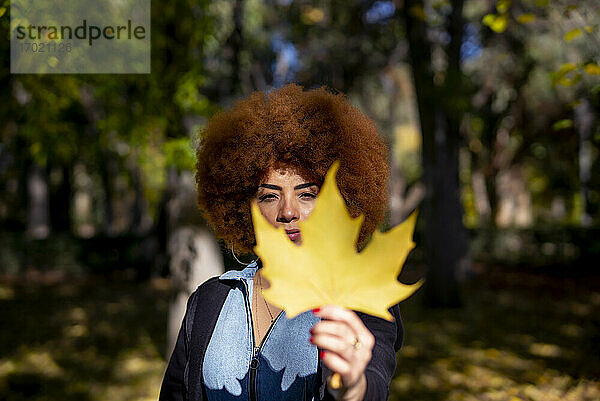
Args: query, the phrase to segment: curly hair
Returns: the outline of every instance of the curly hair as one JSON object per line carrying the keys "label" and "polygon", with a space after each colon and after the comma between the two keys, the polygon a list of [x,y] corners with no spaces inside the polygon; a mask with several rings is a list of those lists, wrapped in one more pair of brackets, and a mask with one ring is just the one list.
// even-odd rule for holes
{"label": "curly hair", "polygon": [[384,221],[388,195],[388,145],[378,133],[375,123],[348,102],[343,94],[334,94],[325,87],[306,91],[296,84],[289,84],[268,94],[258,91],[237,102],[228,110],[215,114],[202,132],[197,150],[196,179],[198,204],[216,236],[240,252],[250,252],[256,244],[250,215],[250,199],[255,196],[260,182],[269,169],[283,163],[293,166],[303,178],[321,185],[328,169],[337,158],[341,161],[337,175],[337,184],[352,217],[363,214],[365,218],[357,242],[357,248],[361,247],[378,225]]}

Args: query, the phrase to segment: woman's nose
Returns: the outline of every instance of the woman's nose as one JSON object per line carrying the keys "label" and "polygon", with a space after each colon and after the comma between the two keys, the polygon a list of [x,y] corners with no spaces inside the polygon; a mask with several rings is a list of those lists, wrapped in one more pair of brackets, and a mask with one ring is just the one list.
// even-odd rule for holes
{"label": "woman's nose", "polygon": [[299,213],[298,208],[296,204],[293,200],[285,200],[282,204],[277,217],[277,222],[287,223],[291,221],[299,219]]}

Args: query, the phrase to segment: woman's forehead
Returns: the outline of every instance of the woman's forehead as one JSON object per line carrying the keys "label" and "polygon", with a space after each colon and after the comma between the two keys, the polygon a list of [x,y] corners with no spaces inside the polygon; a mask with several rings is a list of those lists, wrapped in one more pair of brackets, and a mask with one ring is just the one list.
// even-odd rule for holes
{"label": "woman's forehead", "polygon": [[302,169],[298,168],[295,166],[285,163],[280,163],[270,167],[263,175],[258,185],[266,184],[279,185],[277,184],[287,185],[307,187],[319,184],[302,172]]}
{"label": "woman's forehead", "polygon": [[291,183],[304,183],[309,181],[309,179],[300,174],[298,170],[291,167],[285,168],[275,168],[271,167],[264,175],[260,183],[274,183],[278,182]]}

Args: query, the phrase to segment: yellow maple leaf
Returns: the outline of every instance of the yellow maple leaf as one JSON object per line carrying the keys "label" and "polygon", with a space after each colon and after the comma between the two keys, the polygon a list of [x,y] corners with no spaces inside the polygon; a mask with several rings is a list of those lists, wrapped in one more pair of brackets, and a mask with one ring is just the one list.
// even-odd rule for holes
{"label": "yellow maple leaf", "polygon": [[412,239],[416,218],[416,211],[404,222],[385,233],[376,230],[370,242],[360,253],[356,251],[355,245],[363,219],[362,215],[352,219],[335,184],[335,175],[339,167],[337,160],[328,171],[310,218],[299,223],[302,239],[302,245],[295,245],[286,235],[283,227],[275,228],[262,216],[255,201],[250,204],[257,245],[254,250],[263,263],[263,276],[270,282],[270,288],[264,291],[264,297],[273,304],[285,310],[288,317],[293,317],[302,312],[328,304],[334,304],[390,320],[394,319],[387,309],[408,297],[421,286],[422,280],[412,285],[401,284],[397,279],[408,254],[415,245]]}

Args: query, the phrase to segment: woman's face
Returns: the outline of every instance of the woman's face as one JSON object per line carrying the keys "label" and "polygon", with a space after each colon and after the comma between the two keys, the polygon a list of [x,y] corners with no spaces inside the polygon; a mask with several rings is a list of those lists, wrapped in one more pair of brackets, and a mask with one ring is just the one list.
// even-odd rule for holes
{"label": "woman's face", "polygon": [[300,245],[302,241],[298,222],[307,219],[314,207],[319,188],[317,184],[308,181],[301,176],[291,167],[281,167],[279,168],[272,168],[268,171],[260,184],[256,195],[259,208],[263,216],[276,228],[283,226],[288,236],[295,244]]}

